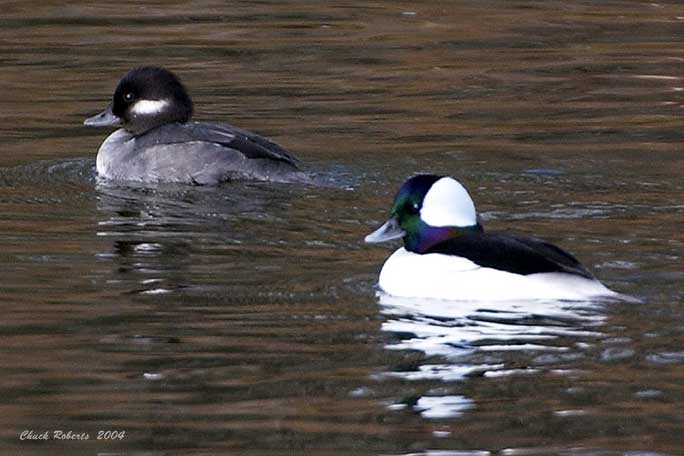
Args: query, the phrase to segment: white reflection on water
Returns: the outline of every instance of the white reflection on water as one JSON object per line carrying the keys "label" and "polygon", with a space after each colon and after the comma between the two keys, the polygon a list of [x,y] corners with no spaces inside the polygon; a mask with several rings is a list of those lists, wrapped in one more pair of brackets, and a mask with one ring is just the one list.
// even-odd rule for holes
{"label": "white reflection on water", "polygon": [[473,407],[473,401],[462,396],[456,396],[451,395],[447,396],[424,396],[419,398],[414,408],[419,411],[423,417],[431,419],[450,418],[462,415],[464,411]]}
{"label": "white reflection on water", "polygon": [[507,301],[492,303],[473,301],[448,301],[399,298],[381,294],[382,313],[389,317],[381,326],[384,331],[412,335],[386,347],[392,349],[420,350],[429,356],[440,355],[453,359],[477,351],[568,351],[569,347],[546,342],[554,341],[561,337],[599,337],[603,334],[587,327],[598,327],[606,318],[597,312],[598,303],[586,302],[552,301]]}
{"label": "white reflection on water", "polygon": [[[558,367],[554,365],[534,365],[534,360],[525,360],[525,356],[543,359],[538,354],[557,354],[561,362],[577,358],[575,351],[581,348],[587,338],[598,338],[604,335],[596,329],[605,321],[605,316],[599,313],[602,304],[594,302],[547,301],[508,301],[492,303],[473,301],[448,301],[399,298],[381,294],[382,313],[388,318],[382,325],[382,330],[396,334],[396,342],[389,343],[385,348],[395,350],[416,350],[424,353],[428,358],[439,356],[441,362],[427,361],[412,371],[391,372],[387,375],[408,380],[440,380],[446,382],[460,381],[475,373],[489,377],[502,377],[512,375],[531,375]],[[430,396],[420,397],[413,408],[426,418],[454,418],[462,415],[464,411],[474,406],[472,401],[462,396]],[[512,353],[516,357],[515,368],[508,364]]]}

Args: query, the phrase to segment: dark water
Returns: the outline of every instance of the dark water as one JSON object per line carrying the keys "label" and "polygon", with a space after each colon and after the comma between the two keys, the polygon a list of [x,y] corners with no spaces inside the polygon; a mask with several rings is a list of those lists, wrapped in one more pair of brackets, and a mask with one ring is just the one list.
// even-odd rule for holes
{"label": "dark water", "polygon": [[[681,141],[684,46],[684,4],[672,1],[491,1],[443,2],[135,2],[87,2],[78,7],[57,2],[5,2],[0,13],[0,272],[0,373],[0,450],[7,455],[200,455],[216,454],[293,455],[589,455],[684,454],[684,296],[682,260],[684,215]],[[394,192],[406,176],[421,171],[456,175],[469,187],[488,227],[538,235],[571,250],[611,288],[641,298],[642,303],[446,303],[376,298],[373,285],[390,248],[367,247],[361,239],[384,219]],[[176,70],[192,90],[198,119],[222,120],[266,134],[296,153],[311,171],[336,185],[324,188],[236,183],[218,188],[125,188],[95,182],[94,155],[106,132],[82,128],[82,119],[102,109],[119,77],[133,65],[158,63]],[[89,435],[88,441],[54,440],[55,430]],[[20,440],[28,429],[50,440]],[[114,440],[98,440],[98,431],[116,431]]]}

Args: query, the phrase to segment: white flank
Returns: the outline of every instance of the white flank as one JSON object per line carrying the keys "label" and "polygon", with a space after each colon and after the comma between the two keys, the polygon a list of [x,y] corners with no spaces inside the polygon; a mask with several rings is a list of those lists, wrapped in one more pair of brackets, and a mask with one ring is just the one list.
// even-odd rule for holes
{"label": "white flank", "polygon": [[448,226],[459,227],[474,226],[477,222],[477,217],[474,204],[466,189],[459,182],[452,178],[448,177],[444,177],[433,184],[425,196],[420,214],[423,221],[429,225],[436,227],[443,227]]}
{"label": "white flank", "polygon": [[567,300],[584,300],[601,297],[617,297],[616,293],[610,290],[598,281],[566,273],[542,273],[527,275],[522,275],[479,266],[466,258],[442,254],[415,254],[400,248],[389,257],[382,268],[379,279],[379,287],[389,295],[404,297],[475,301],[488,300],[496,301],[542,299]]}
{"label": "white flank", "polygon": [[138,115],[150,115],[157,114],[163,111],[169,104],[169,100],[144,100],[144,99],[136,102],[131,109],[131,113]]}

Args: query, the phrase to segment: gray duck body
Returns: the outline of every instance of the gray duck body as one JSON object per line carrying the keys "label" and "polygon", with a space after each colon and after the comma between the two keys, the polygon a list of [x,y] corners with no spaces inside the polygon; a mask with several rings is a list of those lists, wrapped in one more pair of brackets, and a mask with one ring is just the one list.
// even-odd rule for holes
{"label": "gray duck body", "polygon": [[112,133],[102,144],[97,155],[96,166],[98,175],[105,179],[134,181],[151,183],[168,182],[189,184],[214,185],[227,181],[243,179],[282,182],[309,182],[309,177],[298,169],[295,158],[288,154],[285,150],[265,139],[252,133],[227,125],[198,122],[163,124],[137,137],[123,128]]}

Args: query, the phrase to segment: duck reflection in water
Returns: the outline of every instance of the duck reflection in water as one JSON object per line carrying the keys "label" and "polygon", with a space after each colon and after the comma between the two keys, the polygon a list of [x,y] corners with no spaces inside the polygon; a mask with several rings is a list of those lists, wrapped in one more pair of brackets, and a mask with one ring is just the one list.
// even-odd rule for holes
{"label": "duck reflection in water", "polygon": [[592,346],[605,335],[600,331],[606,319],[602,312],[604,304],[596,302],[574,302],[554,300],[516,301],[472,301],[450,302],[431,299],[395,297],[383,294],[379,297],[385,319],[380,328],[391,335],[385,349],[422,353],[426,357],[417,365],[388,372],[388,376],[410,381],[442,381],[447,385],[443,394],[426,393],[411,404],[395,403],[390,408],[403,408],[410,406],[427,418],[457,417],[476,405],[472,400],[457,394],[461,389],[458,384],[470,377],[501,377],[521,375],[540,375],[551,370],[561,371],[585,356],[585,348]]}
{"label": "duck reflection in water", "polygon": [[[261,230],[273,229],[286,222],[279,214],[287,213],[287,209],[298,190],[292,186],[273,184],[225,184],[220,187],[190,187],[183,185],[134,186],[129,183],[123,186],[100,181],[97,185],[98,194],[97,209],[101,215],[97,235],[111,240],[111,248],[98,254],[100,258],[115,261],[120,280],[130,292],[148,294],[166,293],[188,287],[209,286],[218,270],[230,271],[240,267],[229,260],[233,252],[237,255],[264,236],[253,236]],[[215,259],[213,264],[206,259],[207,254]],[[221,264],[216,264],[216,259],[221,259]]]}

